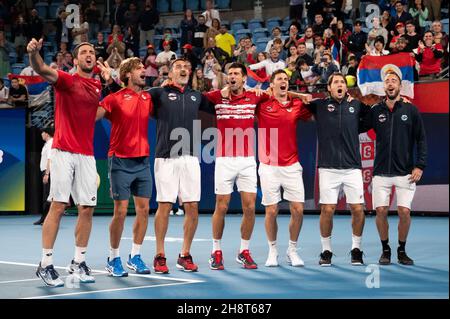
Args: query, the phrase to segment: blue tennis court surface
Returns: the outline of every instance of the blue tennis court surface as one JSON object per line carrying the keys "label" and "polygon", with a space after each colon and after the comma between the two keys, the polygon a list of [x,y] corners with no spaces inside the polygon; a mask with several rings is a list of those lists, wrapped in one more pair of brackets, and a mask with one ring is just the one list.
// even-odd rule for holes
{"label": "blue tennis court surface", "polygon": [[[41,256],[41,227],[31,225],[36,216],[0,216],[0,298],[79,298],[100,299],[104,298],[163,299],[294,299],[312,298],[316,299],[341,298],[449,298],[449,218],[413,217],[407,248],[408,255],[416,261],[414,266],[401,266],[395,263],[389,266],[378,267],[377,263],[381,250],[374,217],[367,217],[363,240],[364,259],[366,266],[350,266],[351,232],[351,221],[349,216],[335,216],[332,241],[333,253],[333,268],[323,268],[317,265],[320,251],[319,216],[305,216],[299,243],[299,253],[305,262],[305,268],[294,268],[286,264],[285,253],[287,248],[289,215],[280,215],[278,220],[279,228],[278,241],[280,268],[264,268],[268,250],[263,216],[257,216],[255,228],[250,247],[253,256],[260,268],[256,270],[244,270],[235,261],[240,241],[240,215],[227,216],[222,248],[224,253],[225,271],[213,271],[209,269],[208,260],[212,246],[211,241],[211,215],[200,215],[198,228],[191,252],[195,262],[199,265],[199,273],[185,273],[175,268],[178,253],[181,247],[183,217],[171,215],[166,244],[166,253],[170,275],[131,275],[126,278],[109,278],[104,269],[109,250],[109,235],[108,226],[112,216],[95,216],[86,262],[94,271],[96,284],[78,284],[69,278],[64,269],[73,257],[74,249],[74,227],[77,217],[64,215],[54,252],[54,262],[66,283],[66,287],[54,288],[45,287],[40,279],[35,276],[36,266]],[[142,254],[145,261],[151,265],[155,250],[153,218],[151,214],[147,236],[142,248]],[[131,245],[133,216],[128,216],[121,244],[121,258],[125,264]],[[396,261],[397,217],[390,217],[391,245],[393,249],[393,261]]]}

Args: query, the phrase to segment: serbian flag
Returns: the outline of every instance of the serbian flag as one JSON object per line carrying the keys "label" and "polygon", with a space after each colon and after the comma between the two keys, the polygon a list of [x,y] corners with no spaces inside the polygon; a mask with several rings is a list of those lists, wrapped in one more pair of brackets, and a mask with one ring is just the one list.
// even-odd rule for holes
{"label": "serbian flag", "polygon": [[13,78],[19,78],[19,83],[23,85],[27,88],[29,96],[29,103],[30,107],[42,105],[51,101],[50,96],[49,87],[49,83],[45,81],[42,77],[38,76],[28,76],[13,74],[8,74],[9,81]]}
{"label": "serbian flag", "polygon": [[269,87],[270,83],[269,78],[270,77],[264,78],[259,77],[256,73],[248,68],[247,69],[247,78],[246,85],[245,83],[246,88],[259,88],[263,90],[265,90]]}
{"label": "serbian flag", "polygon": [[402,79],[401,95],[407,96],[414,99],[414,75],[415,59],[408,53],[399,53],[394,55],[382,56],[363,56],[358,68],[357,75],[358,86],[363,96],[373,94],[381,96],[385,95],[383,82],[382,79],[382,75],[390,68],[400,71]]}

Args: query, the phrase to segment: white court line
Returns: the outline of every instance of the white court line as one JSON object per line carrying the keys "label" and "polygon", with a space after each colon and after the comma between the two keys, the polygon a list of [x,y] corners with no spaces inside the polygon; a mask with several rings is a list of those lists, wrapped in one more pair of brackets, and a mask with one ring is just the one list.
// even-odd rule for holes
{"label": "white court line", "polygon": [[[189,279],[169,277],[154,275],[145,275],[135,274],[129,273],[129,276],[134,277],[139,277],[153,279],[158,279],[170,281],[175,281],[188,284],[191,283],[200,283],[205,281],[199,280]],[[4,261],[0,261],[0,264],[14,265],[32,267],[38,267],[38,264],[23,263],[15,262]],[[5,283],[10,283],[26,281],[42,280],[39,278],[35,278],[37,279],[27,279],[14,281],[0,282],[0,284]],[[92,272],[100,274],[108,274],[110,273],[104,270],[92,270]],[[67,269],[67,267],[56,266],[53,268],[60,269]]]}
{"label": "white court line", "polygon": [[92,291],[80,292],[70,293],[64,294],[46,295],[34,297],[21,298],[24,299],[42,299],[58,297],[70,296],[88,294],[107,292],[123,291],[132,290],[151,288],[157,287],[168,286],[182,285],[203,282],[201,281],[198,281],[194,282],[187,282],[173,283],[163,284],[153,285],[134,287],[123,288],[109,289]]}

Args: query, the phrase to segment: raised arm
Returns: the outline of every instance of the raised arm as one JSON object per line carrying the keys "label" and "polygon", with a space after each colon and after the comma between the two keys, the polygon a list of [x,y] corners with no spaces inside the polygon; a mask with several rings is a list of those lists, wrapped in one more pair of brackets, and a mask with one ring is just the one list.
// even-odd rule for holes
{"label": "raised arm", "polygon": [[29,54],[30,64],[34,71],[36,72],[48,82],[52,84],[56,82],[58,78],[58,74],[56,70],[45,64],[42,58],[39,53],[39,52],[42,47],[43,41],[42,37],[39,41],[33,38],[29,43],[27,47],[27,51]]}

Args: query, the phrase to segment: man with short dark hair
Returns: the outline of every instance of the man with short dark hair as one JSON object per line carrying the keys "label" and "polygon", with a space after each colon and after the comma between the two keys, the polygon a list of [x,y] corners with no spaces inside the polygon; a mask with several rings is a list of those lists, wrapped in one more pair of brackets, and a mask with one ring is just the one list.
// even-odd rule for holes
{"label": "man with short dark hair", "polygon": [[197,19],[198,23],[195,27],[194,30],[194,37],[192,45],[194,46],[194,52],[198,55],[196,56],[201,57],[202,54],[204,49],[204,38],[208,28],[205,23],[206,21],[205,17],[203,15],[199,15]]}
{"label": "man with short dark hair", "polygon": [[327,27],[324,22],[324,18],[322,14],[320,13],[316,13],[314,17],[314,23],[312,26],[314,34],[322,37],[324,32]]}
{"label": "man with short dark hair", "polygon": [[[168,274],[169,270],[167,266],[165,254],[164,241],[167,232],[170,212],[174,203],[179,199],[183,204],[185,213],[184,236],[182,247],[177,262],[177,268],[187,272],[196,272],[199,268],[193,261],[190,250],[198,223],[198,205],[201,193],[201,176],[199,160],[196,156],[196,149],[194,143],[194,120],[198,119],[199,110],[210,111],[209,101],[201,93],[188,87],[190,72],[188,64],[184,59],[176,59],[171,63],[169,73],[169,84],[164,87],[153,88],[149,90],[153,102],[155,106],[155,117],[157,121],[157,132],[154,170],[158,207],[155,218],[156,253],[153,266],[156,273]],[[189,133],[189,138],[180,142],[171,138],[173,131],[181,128]]]}
{"label": "man with short dark hair", "polygon": [[281,188],[283,188],[283,199],[289,201],[291,216],[289,227],[289,241],[286,256],[288,263],[295,268],[305,265],[297,252],[297,243],[303,220],[303,212],[305,197],[302,175],[303,168],[300,164],[298,153],[297,132],[297,125],[300,120],[309,120],[312,115],[304,106],[301,100],[297,98],[290,98],[288,93],[289,85],[289,78],[284,70],[278,70],[272,74],[270,87],[273,93],[273,97],[267,101],[260,104],[256,111],[258,122],[258,151],[260,163],[258,172],[260,177],[262,194],[262,203],[265,207],[265,225],[269,248],[269,252],[265,267],[278,267],[277,233],[278,229],[276,218],[278,214],[278,204],[281,200]]}
{"label": "man with short dark hair", "polygon": [[348,41],[348,50],[352,53],[359,59],[361,59],[362,55],[363,55],[365,50],[365,46],[367,42],[367,38],[368,34],[363,31],[362,30],[362,22],[357,20],[354,24],[354,29],[353,33],[349,36]]}
{"label": "man with short dark hair", "polygon": [[317,123],[318,139],[318,165],[321,215],[320,216],[320,228],[322,248],[319,265],[324,266],[332,266],[332,256],[331,239],[333,224],[333,218],[338,200],[341,187],[343,187],[347,204],[349,204],[352,216],[352,238],[351,265],[363,265],[363,253],[361,249],[361,244],[365,218],[363,205],[364,201],[364,194],[359,136],[362,131],[362,122],[369,109],[358,101],[348,98],[348,91],[345,77],[340,73],[335,73],[329,77],[327,87],[330,96],[327,98],[314,100],[305,106],[314,114]]}
{"label": "man with short dark hair", "polygon": [[23,85],[19,83],[19,79],[15,77],[11,79],[11,87],[9,90],[8,102],[16,107],[20,108],[29,106],[28,105],[28,93],[27,88]]}
{"label": "man with short dark hair", "polygon": [[54,131],[54,127],[47,127],[41,130],[41,137],[45,143],[41,151],[40,170],[42,178],[43,188],[43,200],[42,213],[40,219],[33,224],[36,225],[42,225],[48,213],[50,207],[50,203],[48,200],[50,189],[50,182],[51,184],[50,175],[50,157],[53,140]]}
{"label": "man with short dark hair", "polygon": [[395,25],[400,22],[404,24],[409,20],[413,20],[413,18],[410,13],[404,10],[404,4],[401,2],[403,1],[397,0],[394,5],[396,13],[393,17],[392,15],[393,23]]}
{"label": "man with short dark hair", "polygon": [[153,43],[153,39],[155,32],[155,27],[159,21],[159,14],[158,10],[154,6],[152,0],[146,0],[145,3],[144,11],[140,13],[139,19],[140,41],[140,48],[147,45]]}
{"label": "man with short dark hair", "polygon": [[86,265],[85,258],[92,225],[93,212],[97,202],[97,174],[94,153],[93,141],[96,113],[101,93],[101,82],[92,78],[94,68],[96,64],[96,59],[93,45],[85,42],[78,45],[73,51],[76,73],[72,75],[62,71],[51,68],[45,64],[38,51],[42,48],[43,40],[32,39],[29,43],[27,49],[30,59],[30,64],[36,72],[55,87],[55,134],[52,149],[52,182],[50,188],[49,200],[52,201],[49,213],[43,225],[42,236],[43,251],[42,259],[35,274],[42,279],[47,286],[56,287],[64,285],[53,265],[53,248],[58,232],[60,221],[71,196],[78,207],[78,219],[75,234],[75,251],[74,258],[69,266],[69,272],[73,274],[83,283],[94,282],[94,278],[91,274],[91,269]]}
{"label": "man with short dark hair", "polygon": [[298,57],[296,61],[297,62],[301,59],[302,59],[310,66],[314,65],[314,58],[307,54],[307,49],[306,44],[304,41],[300,41],[297,46]]}
{"label": "man with short dark hair", "polygon": [[382,246],[382,253],[378,264],[385,265],[391,264],[391,249],[389,245],[389,235],[388,214],[392,187],[395,185],[399,219],[398,228],[398,244],[397,255],[398,263],[405,265],[413,265],[414,261],[406,254],[406,242],[411,222],[410,211],[416,188],[416,183],[420,181],[427,161],[427,143],[423,121],[418,108],[412,104],[401,99],[400,93],[401,87],[401,70],[393,65],[387,65],[382,72],[382,77],[386,98],[381,102],[372,107],[368,115],[366,128],[373,128],[377,136],[376,141],[376,150],[372,186],[373,205],[377,215],[376,222]]}

